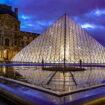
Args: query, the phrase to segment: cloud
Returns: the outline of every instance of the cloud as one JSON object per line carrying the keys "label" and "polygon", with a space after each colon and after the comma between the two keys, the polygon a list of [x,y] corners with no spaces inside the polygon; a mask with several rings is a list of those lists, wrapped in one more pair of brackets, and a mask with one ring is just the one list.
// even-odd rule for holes
{"label": "cloud", "polygon": [[82,28],[90,28],[94,29],[96,26],[91,24],[87,24],[89,23],[81,25]]}
{"label": "cloud", "polygon": [[91,24],[87,23],[85,24],[81,24],[81,27],[85,29],[94,29],[92,30],[100,29],[104,29],[105,27],[105,26],[101,25]]}
{"label": "cloud", "polygon": [[21,18],[19,19],[28,20],[26,19],[31,19],[31,17],[23,15],[19,17]]}
{"label": "cloud", "polygon": [[102,10],[98,9],[94,11],[95,15],[100,16],[105,15],[105,9],[100,9]]}
{"label": "cloud", "polygon": [[79,15],[74,17],[74,20],[80,23],[89,22],[87,23],[97,24],[101,25],[99,24],[104,25],[105,25],[105,20],[104,22],[105,14],[105,9],[100,9],[96,8],[98,9],[94,9],[89,12],[85,13],[86,14]]}

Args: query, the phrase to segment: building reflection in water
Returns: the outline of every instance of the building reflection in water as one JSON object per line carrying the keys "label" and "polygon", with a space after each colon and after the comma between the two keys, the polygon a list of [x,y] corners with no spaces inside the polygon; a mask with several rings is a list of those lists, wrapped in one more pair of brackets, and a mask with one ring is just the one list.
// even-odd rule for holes
{"label": "building reflection in water", "polygon": [[14,70],[12,66],[0,66],[0,76],[2,76],[14,79],[19,79],[17,78],[22,77],[19,73]]}
{"label": "building reflection in water", "polygon": [[[65,73],[58,71],[50,71],[42,70],[42,67],[30,66],[13,66],[15,67],[9,66],[0,66],[0,75],[3,76],[14,79],[25,82],[28,82],[29,84],[33,84],[47,89],[59,92],[70,92],[79,89],[87,88],[88,87],[93,86],[104,83],[105,81],[105,68],[103,68],[97,67],[99,68],[93,67],[87,67],[85,71],[65,72]],[[88,91],[86,91],[79,93],[74,94],[61,97],[57,97],[53,95],[51,95],[31,89],[27,90],[28,92],[31,91],[30,93],[34,95],[37,93],[38,94],[42,96],[42,97],[54,102],[58,104],[62,104],[68,102],[78,99],[82,97],[86,97],[90,95],[92,95],[98,92],[101,92],[105,91],[104,87],[101,88]],[[99,90],[101,89],[101,91]],[[33,91],[35,92],[32,92]]]}
{"label": "building reflection in water", "polygon": [[61,92],[64,91],[69,91],[69,92],[73,90],[84,88],[92,86],[103,83],[105,79],[104,76],[105,78],[105,71],[104,73],[105,68],[103,68],[97,67],[99,68],[93,67],[87,67],[85,71],[73,71],[75,72],[71,71],[65,72],[56,71],[52,71],[42,70],[42,67],[37,67],[37,68],[33,66],[16,66],[15,65],[14,70],[23,76],[23,78],[24,78],[30,83],[36,85],[52,90]]}

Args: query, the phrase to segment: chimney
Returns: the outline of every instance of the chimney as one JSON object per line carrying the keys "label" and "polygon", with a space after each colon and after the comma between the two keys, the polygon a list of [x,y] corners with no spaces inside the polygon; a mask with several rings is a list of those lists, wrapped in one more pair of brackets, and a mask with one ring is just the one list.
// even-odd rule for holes
{"label": "chimney", "polygon": [[18,17],[18,8],[15,8],[15,13]]}

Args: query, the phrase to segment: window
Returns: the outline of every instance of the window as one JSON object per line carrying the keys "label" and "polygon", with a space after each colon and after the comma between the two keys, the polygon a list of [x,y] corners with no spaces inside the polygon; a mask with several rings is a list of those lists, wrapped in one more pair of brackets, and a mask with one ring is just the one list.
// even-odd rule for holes
{"label": "window", "polygon": [[26,44],[27,45],[30,43],[27,41]]}
{"label": "window", "polygon": [[24,46],[24,42],[22,40],[21,42],[21,46],[23,47]]}
{"label": "window", "polygon": [[15,41],[14,44],[17,45],[17,41]]}
{"label": "window", "polygon": [[18,26],[16,24],[15,26],[15,30],[18,30]]}
{"label": "window", "polygon": [[7,37],[5,40],[5,46],[9,46],[9,39]]}

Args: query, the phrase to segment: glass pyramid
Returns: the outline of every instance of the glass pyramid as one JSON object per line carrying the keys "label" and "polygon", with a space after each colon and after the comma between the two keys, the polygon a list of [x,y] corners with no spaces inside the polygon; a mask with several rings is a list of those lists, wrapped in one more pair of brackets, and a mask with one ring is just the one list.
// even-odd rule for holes
{"label": "glass pyramid", "polygon": [[84,30],[82,29],[80,25],[76,24],[69,16],[65,14],[65,15],[60,18],[43,33],[38,37],[35,39],[28,45],[17,54],[12,60],[12,61],[25,62],[42,63],[43,60],[46,63],[77,63],[81,60],[84,63],[105,63],[105,48],[91,36]]}

